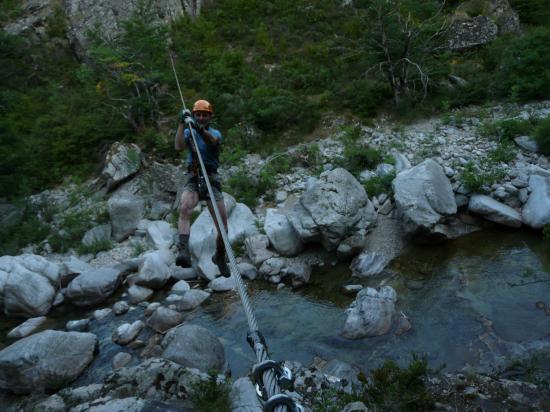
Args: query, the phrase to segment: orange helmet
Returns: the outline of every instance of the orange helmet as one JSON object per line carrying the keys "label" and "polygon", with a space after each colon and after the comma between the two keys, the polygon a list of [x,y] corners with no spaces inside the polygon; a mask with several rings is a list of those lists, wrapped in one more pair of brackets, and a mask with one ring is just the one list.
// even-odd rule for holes
{"label": "orange helmet", "polygon": [[213,114],[213,108],[211,104],[208,101],[204,100],[198,100],[194,103],[192,112],[201,111],[209,112],[209,113]]}

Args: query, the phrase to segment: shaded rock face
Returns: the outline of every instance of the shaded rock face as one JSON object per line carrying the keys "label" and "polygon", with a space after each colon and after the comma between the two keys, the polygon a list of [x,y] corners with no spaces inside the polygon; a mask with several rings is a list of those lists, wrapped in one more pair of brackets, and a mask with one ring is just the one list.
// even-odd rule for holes
{"label": "shaded rock face", "polygon": [[121,183],[139,171],[141,160],[141,149],[136,144],[127,144],[116,142],[110,147],[105,159],[105,165],[100,175],[99,179],[104,182],[108,192],[116,187]]}
{"label": "shaded rock face", "polygon": [[108,208],[112,229],[112,234],[114,239],[119,242],[125,239],[134,232],[144,214],[144,201],[139,197],[127,192],[121,192],[109,199],[108,204]]}
{"label": "shaded rock face", "polygon": [[531,189],[531,193],[527,202],[522,211],[522,218],[524,223],[535,229],[540,229],[545,225],[550,223],[550,177],[545,177],[536,175],[532,175],[529,179],[529,186]]}
{"label": "shaded rock face", "polygon": [[457,206],[451,184],[440,165],[432,159],[428,159],[418,165],[402,172],[395,178],[392,184],[398,213],[401,218],[404,230],[409,235],[415,237],[419,240],[430,240],[447,237],[442,228],[437,226],[446,215],[454,215],[457,211]]}
{"label": "shaded rock face", "polygon": [[91,306],[99,304],[113,294],[120,283],[120,271],[110,268],[101,268],[83,273],[76,277],[67,287],[66,296],[75,306]]}
{"label": "shaded rock face", "polygon": [[341,241],[361,229],[365,229],[375,221],[376,217],[373,205],[368,198],[363,186],[345,169],[339,168],[330,171],[324,172],[311,188],[305,191],[300,200],[300,206],[296,206],[293,211],[289,213],[288,218],[304,242],[319,240],[327,250],[335,250]]}
{"label": "shaded rock face", "polygon": [[230,394],[230,399],[231,407],[233,412],[261,412],[263,409],[255,390],[255,388],[249,377],[241,377],[233,383]]}
{"label": "shaded rock face", "polygon": [[93,333],[65,332],[48,330],[20,340],[11,345],[0,352],[0,388],[12,391],[18,394],[23,394],[40,391],[52,391],[60,389],[78,377],[92,360],[97,343],[97,338]]}
{"label": "shaded rock face", "polygon": [[275,209],[268,209],[265,218],[264,229],[274,249],[280,254],[286,256],[296,256],[303,248],[303,244],[298,234],[285,215],[279,212]]}
{"label": "shaded rock face", "polygon": [[223,371],[226,367],[224,350],[222,345],[218,338],[207,329],[203,327],[189,324],[180,326],[170,331],[165,337],[162,343],[164,349],[162,357],[173,361],[183,366],[195,368],[205,372],[213,370]]}
{"label": "shaded rock face", "polygon": [[138,274],[135,278],[135,283],[139,285],[154,289],[160,289],[167,283],[171,275],[169,265],[173,262],[175,258],[172,252],[167,249],[162,249],[151,252],[148,252],[144,257],[144,259],[140,265]]}
{"label": "shaded rock face", "polygon": [[391,327],[393,317],[395,310],[395,304],[397,297],[395,290],[389,286],[384,286],[378,291],[369,287],[365,288],[359,292],[355,300],[347,310],[347,316],[342,333],[343,336],[349,339],[358,339],[362,338],[382,335],[388,332]]}

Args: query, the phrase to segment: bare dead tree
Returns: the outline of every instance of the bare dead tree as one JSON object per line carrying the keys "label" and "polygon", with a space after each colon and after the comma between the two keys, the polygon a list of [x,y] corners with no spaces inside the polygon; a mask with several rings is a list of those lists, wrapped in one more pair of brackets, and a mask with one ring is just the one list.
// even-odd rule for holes
{"label": "bare dead tree", "polygon": [[204,2],[204,0],[182,0],[182,6],[187,14],[194,20],[195,19],[200,15],[200,12]]}

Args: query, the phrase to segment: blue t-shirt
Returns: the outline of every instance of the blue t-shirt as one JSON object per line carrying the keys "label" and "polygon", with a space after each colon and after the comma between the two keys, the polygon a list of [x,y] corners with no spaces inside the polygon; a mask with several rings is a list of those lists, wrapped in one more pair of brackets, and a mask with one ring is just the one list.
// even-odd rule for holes
{"label": "blue t-shirt", "polygon": [[[222,134],[216,129],[210,127],[206,129],[218,140],[218,143],[214,145],[208,145],[204,140],[201,134],[195,131],[195,137],[197,144],[199,150],[206,167],[209,169],[217,169],[219,166],[219,159],[218,157],[219,147],[222,140]],[[184,132],[184,137],[188,148],[190,148],[191,140],[190,132],[187,127]],[[191,165],[193,160],[193,153],[191,149],[189,149],[187,160],[188,165]]]}

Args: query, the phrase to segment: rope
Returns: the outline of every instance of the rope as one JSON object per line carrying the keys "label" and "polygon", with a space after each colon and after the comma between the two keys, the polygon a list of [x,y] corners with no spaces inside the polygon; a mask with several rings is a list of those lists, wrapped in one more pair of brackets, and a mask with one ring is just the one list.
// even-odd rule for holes
{"label": "rope", "polygon": [[[205,180],[219,230],[219,235],[221,235],[229,262],[230,271],[235,281],[237,288],[246,316],[249,328],[249,336],[257,336],[259,332],[258,326],[241,273],[239,271],[235,257],[227,235],[226,228],[221,217],[208,176],[200,151],[196,150],[195,152],[199,161],[202,174]],[[275,374],[271,369],[267,369],[263,374],[263,381],[269,397],[281,393]],[[253,346],[258,362],[262,362],[270,358],[263,343],[259,340],[255,338]],[[171,53],[169,53],[174,74],[184,109],[186,109],[185,103]],[[194,129],[190,125],[188,126],[194,146],[198,148]],[[285,406],[277,406],[274,412],[284,412],[289,409]]]}

